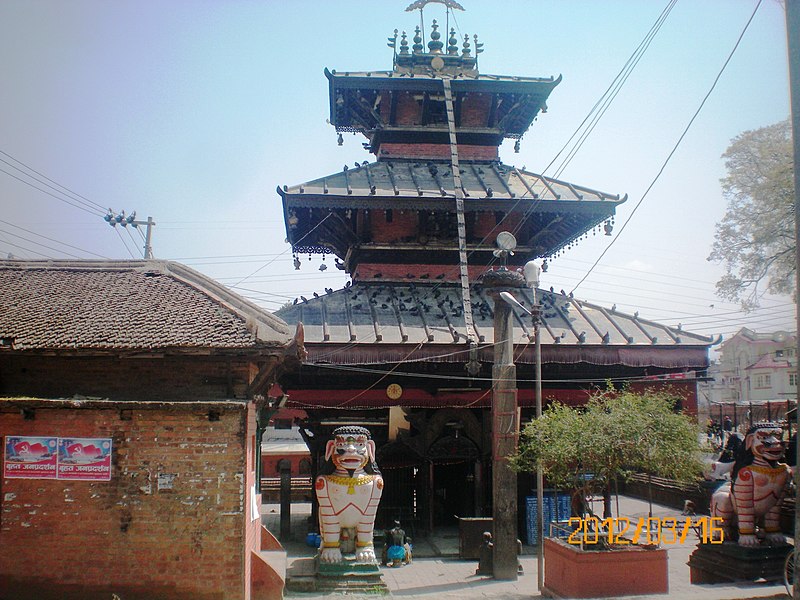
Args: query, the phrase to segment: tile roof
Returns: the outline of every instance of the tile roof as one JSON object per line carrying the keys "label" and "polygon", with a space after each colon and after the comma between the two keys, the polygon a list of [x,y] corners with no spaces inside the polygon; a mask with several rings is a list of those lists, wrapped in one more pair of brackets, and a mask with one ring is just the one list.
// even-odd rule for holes
{"label": "tile roof", "polygon": [[15,350],[110,349],[144,350],[149,349],[254,349],[285,346],[291,339],[290,330],[286,323],[201,274],[178,263],[163,261],[12,261],[0,261],[0,343]]}
{"label": "tile roof", "polygon": [[769,369],[790,368],[791,364],[788,359],[781,357],[782,358],[777,358],[774,353],[767,353],[759,358],[755,363],[746,367],[747,370],[752,369]]}
{"label": "tile roof", "polygon": [[[415,345],[440,348],[444,345],[467,344],[460,289],[457,285],[411,284],[386,282],[379,284],[362,282],[312,299],[297,301],[295,305],[279,310],[276,314],[289,323],[303,322],[306,346],[312,359],[325,356],[323,345],[351,344],[354,357],[369,346],[386,348],[370,353],[375,362],[391,362],[394,356],[389,346],[397,345],[393,352],[402,357]],[[620,349],[696,347],[705,356],[714,339],[662,325],[635,315],[628,315],[552,291],[537,290],[542,306],[543,325],[541,331],[542,346],[604,349],[618,354]],[[481,346],[494,344],[493,301],[479,284],[471,289],[475,334]],[[529,344],[534,340],[530,316],[518,311],[515,315],[514,344]],[[517,289],[513,295],[527,307],[532,305],[532,295],[529,289]],[[339,353],[335,361],[351,361]],[[593,354],[583,351],[582,356]]]}

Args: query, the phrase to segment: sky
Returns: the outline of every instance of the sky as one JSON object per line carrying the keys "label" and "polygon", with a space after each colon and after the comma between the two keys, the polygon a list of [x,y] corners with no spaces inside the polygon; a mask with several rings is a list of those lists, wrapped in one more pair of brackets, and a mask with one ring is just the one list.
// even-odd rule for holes
{"label": "sky", "polygon": [[[314,256],[295,271],[285,232],[278,186],[298,184],[340,171],[343,166],[374,159],[361,147],[366,138],[347,134],[340,148],[329,119],[325,67],[342,71],[391,70],[393,52],[385,44],[395,29],[413,32],[420,12],[404,12],[411,0],[338,1],[212,0],[2,0],[0,12],[0,255],[24,258],[141,258],[143,230],[113,228],[102,218],[108,209],[154,220],[152,243],[154,257],[186,263],[271,311],[297,297],[343,286],[348,277]],[[765,297],[760,310],[747,314],[714,294],[723,266],[708,262],[716,224],[727,207],[718,181],[726,174],[722,155],[735,135],[784,120],[790,114],[784,7],[773,0],[678,0],[623,86],[559,177],[572,183],[629,198],[618,210],[613,236],[593,236],[552,262],[540,285],[574,292],[577,298],[702,334],[729,337],[744,325],[760,332],[794,329],[794,306],[790,297]],[[670,0],[464,0],[450,23],[461,36],[477,34],[486,51],[478,57],[481,74],[564,77],[515,153],[512,140],[501,147],[502,162],[553,176],[560,162],[548,167],[620,72],[666,8]],[[665,162],[711,88],[757,5],[755,16],[710,96],[666,166]],[[425,8],[425,22],[447,19],[441,4]]]}

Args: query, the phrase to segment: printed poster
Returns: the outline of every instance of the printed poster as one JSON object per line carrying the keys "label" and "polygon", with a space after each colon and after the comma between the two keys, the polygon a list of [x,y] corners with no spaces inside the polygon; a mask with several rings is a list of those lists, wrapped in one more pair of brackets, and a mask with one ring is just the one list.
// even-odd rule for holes
{"label": "printed poster", "polygon": [[57,479],[57,461],[58,457],[57,450],[58,439],[54,437],[16,436],[6,436],[5,455],[3,474],[3,478],[52,479]]}
{"label": "printed poster", "polygon": [[78,480],[109,481],[111,477],[111,462],[112,440],[108,438],[58,438],[58,461],[57,478],[61,480]]}

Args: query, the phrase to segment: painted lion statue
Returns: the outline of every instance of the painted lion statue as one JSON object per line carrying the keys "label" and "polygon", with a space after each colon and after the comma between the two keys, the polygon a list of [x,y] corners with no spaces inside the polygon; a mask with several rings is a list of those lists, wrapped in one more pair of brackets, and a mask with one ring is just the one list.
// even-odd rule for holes
{"label": "painted lion statue", "polygon": [[344,426],[333,431],[332,439],[327,442],[325,455],[327,472],[316,478],[315,489],[319,504],[319,522],[322,541],[318,557],[322,563],[341,563],[352,546],[356,562],[375,563],[376,559],[373,537],[374,521],[384,484],[375,462],[375,444],[366,428],[356,426]]}
{"label": "painted lion statue", "polygon": [[743,447],[734,464],[730,483],[723,484],[713,495],[711,501],[711,516],[722,518],[722,528],[726,536],[732,537],[738,531],[738,543],[742,546],[755,546],[760,543],[756,533],[756,525],[763,527],[766,541],[770,543],[785,543],[785,536],[781,533],[779,524],[780,504],[791,482],[791,469],[781,461],[785,452],[781,442],[782,430],[779,425],[769,422],[761,422],[752,426],[746,434]]}

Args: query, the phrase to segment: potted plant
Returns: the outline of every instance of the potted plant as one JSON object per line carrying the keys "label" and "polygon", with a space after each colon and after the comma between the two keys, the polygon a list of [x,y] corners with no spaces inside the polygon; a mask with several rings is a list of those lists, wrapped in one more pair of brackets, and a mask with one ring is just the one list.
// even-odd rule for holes
{"label": "potted plant", "polygon": [[[573,498],[573,518],[567,539],[544,538],[545,592],[564,597],[601,597],[668,592],[666,549],[657,548],[649,519],[634,521],[611,514],[610,487],[634,472],[686,481],[695,479],[700,471],[698,427],[692,418],[675,410],[680,398],[670,392],[660,391],[635,392],[607,390],[593,395],[586,407],[576,408],[558,404],[551,405],[540,418],[532,420],[523,430],[518,453],[513,459],[516,469],[523,470],[541,469],[550,487],[570,491]],[[605,499],[603,515],[595,515],[585,498],[603,495]]]}

